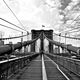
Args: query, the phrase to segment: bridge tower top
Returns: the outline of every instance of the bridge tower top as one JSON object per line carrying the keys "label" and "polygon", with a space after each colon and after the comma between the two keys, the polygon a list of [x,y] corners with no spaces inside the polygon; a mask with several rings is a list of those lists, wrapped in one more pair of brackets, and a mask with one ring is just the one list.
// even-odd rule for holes
{"label": "bridge tower top", "polygon": [[[31,30],[32,35],[32,39],[34,39],[38,37],[39,36],[41,32],[45,32],[44,33],[46,36],[48,38],[52,40],[53,40],[53,30],[51,29],[49,30]],[[53,47],[49,41],[49,51],[50,53],[53,52]],[[35,51],[35,42],[34,45],[31,46],[31,51]],[[43,50],[43,40],[41,38],[42,48]],[[33,50],[33,48],[34,48],[34,49]]]}
{"label": "bridge tower top", "polygon": [[39,34],[43,31],[46,36],[51,39],[53,39],[53,30],[52,29],[48,30],[33,30],[35,29],[31,30],[32,35],[32,39],[33,39],[39,36]]}

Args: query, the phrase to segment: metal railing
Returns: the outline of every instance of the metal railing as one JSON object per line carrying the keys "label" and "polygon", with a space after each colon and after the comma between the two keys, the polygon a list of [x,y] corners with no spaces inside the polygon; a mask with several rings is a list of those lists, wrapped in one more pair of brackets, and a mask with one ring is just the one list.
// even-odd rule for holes
{"label": "metal railing", "polygon": [[80,77],[80,60],[70,58],[59,56],[48,54],[47,55],[59,65],[60,65],[69,71],[74,73],[75,74]]}
{"label": "metal railing", "polygon": [[35,54],[31,55],[20,57],[15,58],[7,60],[1,61],[0,62],[0,80],[7,80],[8,79],[13,75],[19,71],[23,68],[28,65],[29,62],[33,59],[38,56],[38,54]]}

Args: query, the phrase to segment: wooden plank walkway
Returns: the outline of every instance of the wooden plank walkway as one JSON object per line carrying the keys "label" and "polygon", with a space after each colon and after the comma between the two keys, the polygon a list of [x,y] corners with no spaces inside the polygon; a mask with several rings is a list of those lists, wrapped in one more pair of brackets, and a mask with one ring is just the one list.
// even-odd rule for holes
{"label": "wooden plank walkway", "polygon": [[56,63],[52,63],[52,62],[48,57],[44,55],[44,60],[46,69],[47,75],[48,80],[67,80],[63,74],[58,70],[56,65],[54,64]]}
{"label": "wooden plank walkway", "polygon": [[[52,61],[47,56],[43,56],[43,59],[41,58],[41,56],[39,56],[33,60],[32,62],[31,61],[29,65],[28,68],[23,69],[22,72],[18,73],[15,77],[14,76],[9,79],[9,80],[42,80],[45,79],[43,77],[45,74],[44,75],[42,70],[44,70],[45,72],[44,73],[46,72],[46,75],[48,75],[46,76],[47,79],[46,80],[68,80],[62,75],[61,72],[57,69],[56,65],[52,63]],[[42,66],[42,63],[44,62],[44,66]],[[45,68],[45,69],[42,68]],[[44,66],[46,66],[44,67]],[[46,71],[45,70],[46,70]]]}
{"label": "wooden plank walkway", "polygon": [[41,57],[39,56],[31,62],[28,67],[29,68],[27,68],[21,72],[21,73],[14,77],[13,77],[10,79],[8,80],[42,80],[42,71],[41,66],[42,68],[41,63]]}

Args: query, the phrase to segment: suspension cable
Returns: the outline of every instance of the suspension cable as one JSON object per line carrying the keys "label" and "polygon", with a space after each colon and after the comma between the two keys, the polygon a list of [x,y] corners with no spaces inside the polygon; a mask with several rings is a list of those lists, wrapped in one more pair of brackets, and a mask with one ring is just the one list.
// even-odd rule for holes
{"label": "suspension cable", "polygon": [[2,40],[13,39],[23,37],[27,36],[28,35],[24,35],[20,36],[13,37],[5,38],[0,38],[0,40]]}
{"label": "suspension cable", "polygon": [[[80,27],[76,27],[78,28],[72,28],[71,30],[63,31],[60,33],[70,31],[75,29],[80,28]],[[80,15],[79,15],[71,22],[70,27],[72,24]],[[67,26],[67,25],[66,24],[66,26]]]}
{"label": "suspension cable", "polygon": [[75,31],[71,31],[67,33],[79,32],[80,32],[80,29],[79,29]]}
{"label": "suspension cable", "polygon": [[80,40],[80,38],[70,37],[66,36],[62,36],[59,34],[53,33],[54,35],[66,38],[73,39]]}
{"label": "suspension cable", "polygon": [[2,18],[0,18],[0,20],[2,20],[18,28],[25,31],[24,29],[8,21]]}
{"label": "suspension cable", "polygon": [[12,13],[17,20],[20,24],[26,31],[27,33],[27,31],[21,22],[16,15],[8,5],[5,0],[3,0],[3,1],[7,7]]}
{"label": "suspension cable", "polygon": [[72,39],[80,40],[80,38],[70,37],[64,36],[58,35],[60,34],[52,33],[58,36],[67,38]]}
{"label": "suspension cable", "polygon": [[75,27],[77,28],[73,28],[70,30],[65,31],[69,33],[71,32],[69,31],[72,31],[76,29],[80,29],[80,27]]}
{"label": "suspension cable", "polygon": [[15,29],[5,25],[1,24],[0,25],[2,26],[13,30],[17,31],[22,32],[22,31]]}

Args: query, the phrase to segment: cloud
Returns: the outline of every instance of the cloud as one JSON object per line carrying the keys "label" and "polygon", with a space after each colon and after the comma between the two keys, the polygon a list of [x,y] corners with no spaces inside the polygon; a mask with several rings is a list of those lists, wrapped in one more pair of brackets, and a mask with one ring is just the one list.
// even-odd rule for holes
{"label": "cloud", "polygon": [[15,13],[19,13],[20,11],[20,5],[19,1],[15,0],[11,0],[7,1],[9,0],[4,0],[7,2],[8,1],[8,3],[11,8]]}
{"label": "cloud", "polygon": [[70,10],[76,5],[77,5],[79,0],[72,0],[70,4],[69,2],[69,5],[67,7],[68,10]]}
{"label": "cloud", "polygon": [[[20,9],[20,6],[18,1],[16,0],[5,0],[5,1],[8,5],[15,13],[19,13]],[[0,14],[3,13],[1,14],[6,14],[10,13],[10,11],[6,5],[3,1],[4,0],[1,0],[0,3]]]}
{"label": "cloud", "polygon": [[[42,25],[49,26],[48,29],[49,27],[53,29],[54,28],[56,28],[52,26],[54,25],[55,27],[55,25],[60,23],[57,23],[61,20],[60,19],[59,13],[57,7],[56,8],[52,8],[49,6],[45,4],[45,1],[47,0],[26,0],[28,1],[24,0],[20,1],[22,0],[17,1],[19,0],[8,0],[7,2],[14,12],[17,13],[16,15],[22,23],[26,28],[27,29],[29,30],[38,28],[39,29],[43,28],[40,26]],[[9,13],[5,13],[6,15],[5,14],[5,19],[6,19],[14,23],[14,22],[20,26],[21,26],[11,12],[7,9],[4,9],[9,11]],[[51,2],[55,0],[52,0],[49,4],[52,6]],[[55,1],[57,2],[59,0]],[[7,16],[10,15],[9,17]]]}
{"label": "cloud", "polygon": [[1,15],[6,14],[10,13],[9,12],[8,8],[6,7],[2,0],[0,0],[0,13]]}
{"label": "cloud", "polygon": [[45,1],[46,0],[33,0],[34,5],[38,8],[42,5],[44,5]]}
{"label": "cloud", "polygon": [[71,0],[60,0],[61,4],[61,5],[60,9],[64,10],[71,2]]}

